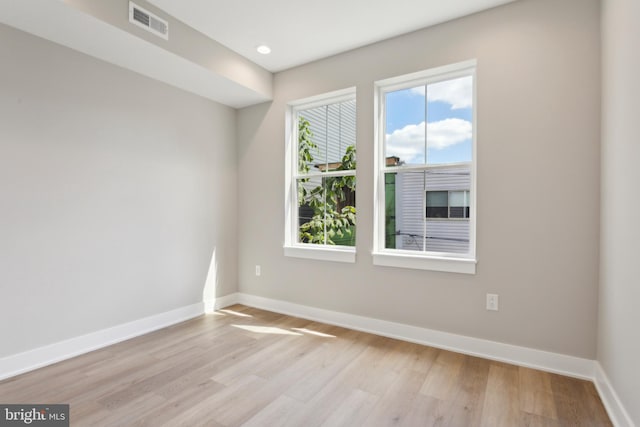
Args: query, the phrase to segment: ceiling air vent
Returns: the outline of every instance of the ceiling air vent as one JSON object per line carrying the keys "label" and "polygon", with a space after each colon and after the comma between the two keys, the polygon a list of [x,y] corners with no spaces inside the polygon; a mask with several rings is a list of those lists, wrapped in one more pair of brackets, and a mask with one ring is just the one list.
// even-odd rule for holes
{"label": "ceiling air vent", "polygon": [[167,40],[168,40],[168,23],[164,20],[130,1],[129,4],[129,21],[134,24]]}

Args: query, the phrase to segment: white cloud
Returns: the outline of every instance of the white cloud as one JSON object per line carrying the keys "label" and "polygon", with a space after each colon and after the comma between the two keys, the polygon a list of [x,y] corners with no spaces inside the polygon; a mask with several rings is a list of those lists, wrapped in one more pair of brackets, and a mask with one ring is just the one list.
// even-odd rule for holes
{"label": "white cloud", "polygon": [[429,123],[427,126],[427,131],[428,139],[427,143],[429,148],[442,149],[466,141],[472,137],[472,126],[471,122],[457,118],[449,118],[441,121]]}
{"label": "white cloud", "polygon": [[424,163],[424,149],[425,121],[417,125],[408,125],[401,129],[397,129],[392,133],[386,135],[386,156],[396,156],[407,163]]}
{"label": "white cloud", "polygon": [[[460,78],[436,83],[428,85],[427,98],[427,102],[432,102],[441,101],[450,104],[452,109],[457,109],[468,108],[472,106],[472,77],[468,76]],[[425,97],[425,86],[411,88],[411,92]]]}
{"label": "white cloud", "polygon": [[[386,135],[386,156],[396,156],[407,163],[420,163],[424,162],[424,154],[425,122],[418,124],[408,125],[401,129],[397,129],[392,133]],[[472,126],[471,122],[457,118],[451,118],[440,121],[427,124],[427,142],[428,148],[439,150],[461,143],[468,140],[472,137]]]}

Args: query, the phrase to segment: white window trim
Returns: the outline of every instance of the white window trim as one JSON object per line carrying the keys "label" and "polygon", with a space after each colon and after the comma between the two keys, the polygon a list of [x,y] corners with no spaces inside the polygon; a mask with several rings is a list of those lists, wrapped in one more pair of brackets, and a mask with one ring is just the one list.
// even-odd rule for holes
{"label": "white window trim", "polygon": [[452,257],[448,254],[440,256],[431,255],[435,253],[427,253],[430,255],[407,251],[394,250],[393,252],[389,251],[379,251],[373,253],[373,264],[379,266],[383,266],[424,270],[446,272],[469,274],[475,274],[477,261],[474,259]]}
{"label": "white window trim", "polygon": [[[372,257],[373,255],[373,265],[468,274],[476,274],[476,237],[477,153],[477,100],[476,59],[401,76],[375,81],[374,114],[375,143],[374,148],[374,228]],[[384,172],[386,168],[384,147],[385,135],[384,120],[385,116],[384,105],[384,95],[389,92],[425,84],[432,84],[441,81],[469,75],[473,76],[473,109],[472,113],[473,127],[471,171],[469,234],[469,254],[406,251],[385,248],[385,204],[380,202],[384,199]],[[396,168],[400,170],[411,170],[412,166]]]}
{"label": "white window trim", "polygon": [[[356,88],[352,87],[295,101],[288,103],[285,117],[285,138],[286,142],[285,153],[285,230],[284,255],[288,257],[350,263],[355,263],[356,247],[311,244],[297,243],[298,230],[297,225],[297,216],[294,211],[297,201],[297,192],[293,180],[299,177],[297,165],[297,123],[295,119],[298,110],[307,109],[354,99],[356,95]],[[335,171],[322,173],[309,173],[308,177],[321,176],[352,175],[348,172]]]}

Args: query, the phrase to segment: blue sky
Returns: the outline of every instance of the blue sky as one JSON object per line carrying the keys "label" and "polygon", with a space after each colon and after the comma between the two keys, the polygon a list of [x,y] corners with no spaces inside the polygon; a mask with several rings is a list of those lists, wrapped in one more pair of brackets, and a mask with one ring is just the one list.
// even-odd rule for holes
{"label": "blue sky", "polygon": [[[431,84],[426,91],[428,95],[426,128],[428,142],[427,157],[429,163],[447,163],[471,160],[472,106],[471,77],[462,78]],[[396,155],[409,164],[423,164],[425,155],[424,150],[425,126],[425,88],[423,86],[389,93],[386,96],[386,127],[387,139],[386,144],[387,156]]]}

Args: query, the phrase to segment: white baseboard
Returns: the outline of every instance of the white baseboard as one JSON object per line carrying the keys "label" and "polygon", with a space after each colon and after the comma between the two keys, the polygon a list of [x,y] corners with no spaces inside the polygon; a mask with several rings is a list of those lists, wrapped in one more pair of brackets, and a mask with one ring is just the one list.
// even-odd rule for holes
{"label": "white baseboard", "polygon": [[237,293],[235,302],[262,309],[344,327],[374,334],[444,349],[512,364],[583,379],[593,380],[595,371],[595,361],[587,359],[470,337],[403,324],[328,310],[241,293]]}
{"label": "white baseboard", "polygon": [[201,302],[189,306],[183,307],[130,322],[69,339],[24,352],[0,358],[0,380],[4,379],[42,367],[67,359],[113,344],[181,322],[198,316],[204,313],[203,303]]}
{"label": "white baseboard", "polygon": [[595,361],[596,366],[594,382],[598,392],[610,418],[614,426],[619,427],[635,427],[635,425],[611,384],[608,377],[599,362]]}
{"label": "white baseboard", "polygon": [[228,295],[216,298],[212,300],[204,300],[204,307],[205,313],[212,313],[212,312],[234,304],[238,303],[238,293],[233,293]]}

